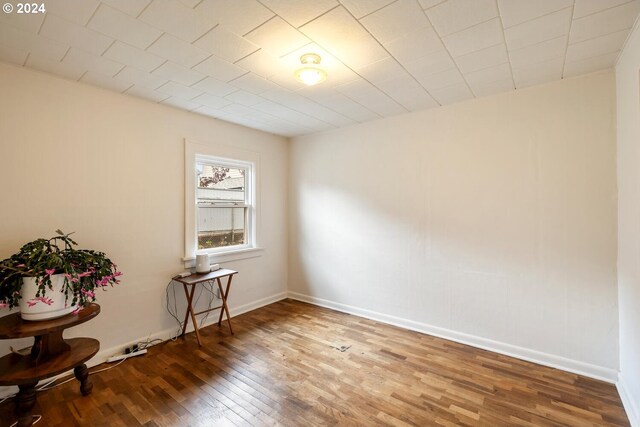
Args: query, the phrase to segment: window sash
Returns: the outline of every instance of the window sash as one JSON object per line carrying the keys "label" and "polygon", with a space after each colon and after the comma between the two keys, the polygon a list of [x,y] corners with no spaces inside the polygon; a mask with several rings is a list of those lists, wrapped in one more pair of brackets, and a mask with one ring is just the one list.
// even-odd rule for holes
{"label": "window sash", "polygon": [[[254,168],[253,163],[215,158],[202,155],[196,155],[194,169],[195,187],[194,191],[195,195],[196,214],[195,221],[195,244],[194,253],[197,254],[222,252],[246,248],[255,247],[254,214],[255,209],[252,203],[254,196],[254,191],[253,186],[255,185]],[[199,249],[198,237],[199,231],[198,208],[244,208],[244,239],[245,243],[241,244],[215,247],[203,249]],[[199,186],[198,175],[198,170],[199,166],[204,166],[221,167],[244,170],[244,201],[214,200],[206,201],[198,197],[198,189],[203,188]]]}
{"label": "window sash", "polygon": [[246,203],[226,202],[202,202],[198,201],[197,204],[198,207],[219,208],[248,208],[252,206]]}
{"label": "window sash", "polygon": [[[260,220],[261,207],[259,182],[261,166],[259,152],[238,148],[213,140],[205,143],[191,139],[184,139],[184,173],[185,191],[184,220],[185,232],[183,260],[186,268],[193,267],[196,255],[203,254],[209,254],[211,262],[221,260],[242,259],[247,257],[247,253],[253,253],[249,257],[258,256],[261,250],[259,246],[261,233]],[[247,212],[246,227],[247,244],[202,250],[198,249],[198,183],[196,171],[200,169],[199,163],[234,168],[245,169],[245,196],[244,205],[233,206],[245,208]],[[243,203],[243,200],[225,200],[221,198],[209,201],[219,203],[223,202]],[[206,204],[201,206],[213,206]]]}

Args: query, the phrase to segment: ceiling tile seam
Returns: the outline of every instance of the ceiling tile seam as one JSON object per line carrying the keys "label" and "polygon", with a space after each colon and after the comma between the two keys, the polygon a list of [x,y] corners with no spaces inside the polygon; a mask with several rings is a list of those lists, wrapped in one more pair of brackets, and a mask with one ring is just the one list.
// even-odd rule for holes
{"label": "ceiling tile seam", "polygon": [[619,61],[620,61],[622,56],[625,51],[625,49],[628,44],[630,40],[630,39],[635,32],[637,28],[640,28],[640,15],[639,13],[635,20],[633,25],[621,48],[620,53],[617,57],[615,62],[615,66],[617,66]]}
{"label": "ceiling tile seam", "polygon": [[629,30],[634,27],[630,27],[622,29],[621,29],[603,34],[598,35],[593,37],[587,38],[586,39],[571,43],[569,43],[569,46],[574,46],[581,43],[594,40],[603,37],[618,33],[625,31],[629,31]]}
{"label": "ceiling tile seam", "polygon": [[99,56],[104,57],[104,54],[112,47],[113,47],[118,40],[116,39],[114,39],[109,45],[109,46],[101,52]]}
{"label": "ceiling tile seam", "polygon": [[[240,104],[232,100],[227,98],[230,95],[232,95],[236,93],[241,91],[241,89],[237,88],[235,88],[237,89],[225,95],[221,96],[222,98],[226,99],[235,103],[236,104],[243,105],[245,104]],[[254,94],[255,96],[259,96],[260,95]],[[249,107],[251,106],[246,106]]]}
{"label": "ceiling tile seam", "polygon": [[[305,22],[297,27],[285,20],[285,22],[289,23],[293,27],[297,29],[298,29],[320,18],[329,13],[335,9],[342,6],[339,0],[337,5],[309,20],[310,21]],[[283,16],[281,18],[284,20]]]}
{"label": "ceiling tile seam", "polygon": [[[347,98],[356,104],[360,105],[362,107],[374,115],[378,118],[383,118],[384,116],[370,109],[366,106],[357,100],[351,97],[344,93],[340,92],[337,92],[341,95]],[[345,116],[358,123],[363,123],[367,121],[369,120],[362,121],[362,122],[352,118],[348,116]],[[328,109],[329,107],[324,106]]]}
{"label": "ceiling tile seam", "polygon": [[69,46],[66,51],[65,53],[62,57],[58,62],[58,63],[62,63],[66,57],[69,53],[72,47],[70,46]]}
{"label": "ceiling tile seam", "polygon": [[[508,54],[508,51],[506,45],[506,43],[502,42],[495,44],[482,49],[470,52],[463,55],[458,56],[456,59],[462,58],[471,55],[475,54],[483,50],[490,49],[504,44],[505,46],[505,51],[506,49]],[[505,64],[510,60],[508,59],[507,58],[507,62],[503,62],[499,64],[495,64],[484,67],[483,68],[475,69],[472,71],[467,72],[466,74],[482,71],[487,69],[490,68]],[[460,71],[463,75],[465,74]],[[454,61],[455,63],[455,58]]]}
{"label": "ceiling tile seam", "polygon": [[[263,50],[263,49],[259,47],[257,50],[250,53],[240,58],[233,62],[229,62],[235,65],[237,65],[237,63],[245,59],[253,54],[257,53],[258,51]],[[238,66],[239,66],[242,68],[239,64]]]}
{"label": "ceiling tile seam", "polygon": [[202,0],[198,1],[198,3],[194,5],[191,9],[194,10],[204,2],[206,0]]}
{"label": "ceiling tile seam", "polygon": [[84,72],[77,80],[71,79],[72,80],[77,82],[81,82],[80,81],[88,72],[89,71],[84,71]]}
{"label": "ceiling tile seam", "polygon": [[22,67],[26,67],[26,63],[28,62],[31,52],[27,52],[27,55],[22,65]]}
{"label": "ceiling tile seam", "polygon": [[284,17],[280,15],[261,0],[255,0],[271,12],[276,16],[278,17],[288,24],[293,28],[297,30],[303,26],[308,24],[316,20],[337,8],[341,6],[341,2],[340,4],[339,0],[337,5],[322,13],[314,17],[308,21],[301,24],[302,25],[296,26],[290,22]]}
{"label": "ceiling tile seam", "polygon": [[[506,27],[503,24],[503,29],[506,30],[510,29],[526,24],[531,23],[531,22],[539,19],[544,18],[550,15],[557,13],[566,9],[573,8],[574,6],[572,5],[550,12],[544,14],[513,25]],[[631,0],[634,1],[636,0]]]}
{"label": "ceiling tile seam", "polygon": [[[369,108],[360,102],[348,96],[348,95],[341,92],[337,91],[340,95],[344,96],[349,99],[356,104],[362,107],[379,118],[380,118],[384,117],[374,111],[369,109]],[[362,123],[353,118],[335,110],[332,108],[318,102],[317,102],[310,98],[305,98],[310,100],[311,101],[315,102],[323,107],[328,109],[348,119],[352,120],[357,123]]]}
{"label": "ceiling tile seam", "polygon": [[[168,82],[172,82],[177,83],[170,79],[166,79],[166,81],[160,84],[152,89],[149,87],[145,87],[155,92],[158,88],[163,86],[167,84]],[[118,78],[118,74],[120,74],[125,68],[130,67],[135,69],[139,71],[137,68],[130,65],[125,65],[122,69],[115,74],[114,73],[113,78]],[[163,65],[159,65],[158,67],[153,70],[154,71],[161,67]],[[138,83],[133,82],[134,87]],[[146,74],[151,74],[152,72],[150,71]],[[165,64],[170,61],[164,61]]]}
{"label": "ceiling tile seam", "polygon": [[564,52],[563,62],[561,75],[561,79],[564,79],[566,68],[567,58],[568,48],[570,44],[569,42],[571,37],[571,31],[574,19],[573,18],[573,17],[575,13],[575,2],[574,0],[574,5],[572,6],[571,19],[569,25],[569,33],[568,31]]}
{"label": "ceiling tile seam", "polygon": [[[622,49],[618,45],[618,47],[613,48],[613,50],[607,50],[607,51],[603,53],[599,53],[591,54],[582,58],[576,60],[568,61],[569,62],[575,62],[580,60],[584,60],[613,53],[618,52]],[[580,43],[584,43],[589,41],[593,39],[590,39],[583,42],[573,43],[575,44],[569,44],[569,47],[579,45]],[[629,31],[628,30],[628,28],[627,30],[622,30],[617,32]],[[616,34],[614,33],[610,33],[609,35],[612,34]],[[625,40],[626,42],[626,37]]]}
{"label": "ceiling tile seam", "polygon": [[520,47],[516,49],[507,49],[508,52],[517,52],[525,49],[529,49],[533,47],[538,46],[545,43],[565,37],[568,39],[568,33],[564,35],[558,36],[551,39],[550,39],[523,47]]}
{"label": "ceiling tile seam", "polygon": [[[166,64],[170,62],[170,61],[165,59],[165,61],[156,67],[149,71],[148,70],[148,74],[152,74],[157,70],[162,67]],[[137,70],[139,69],[131,65],[132,69],[133,68]],[[144,70],[140,70],[138,71],[142,71]]]}
{"label": "ceiling tile seam", "polygon": [[[314,104],[321,107],[331,111],[343,118],[354,120],[349,117],[339,112],[334,110],[331,108],[321,104],[322,103],[317,102],[314,100],[303,95],[298,94]],[[332,124],[330,123],[330,125],[334,125]]]}
{"label": "ceiling tile seam", "polygon": [[82,26],[86,27],[93,18],[95,15],[101,4],[102,4],[100,0],[99,2],[98,0],[97,5],[91,14],[91,15],[89,18]]}
{"label": "ceiling tile seam", "polygon": [[[113,79],[117,74],[118,74],[126,68],[126,65],[122,64],[121,64],[122,66],[123,67],[114,74],[109,77]],[[116,62],[118,61],[113,61]]]}
{"label": "ceiling tile seam", "polygon": [[193,47],[198,47],[194,45],[197,42],[207,35],[220,26],[219,22],[212,27],[212,28],[208,30],[203,34],[191,42],[189,43],[195,46]]}
{"label": "ceiling tile seam", "polygon": [[151,0],[147,5],[143,7],[143,8],[135,17],[136,20],[140,19],[140,18],[144,12],[148,9],[155,0]]}
{"label": "ceiling tile seam", "polygon": [[[438,35],[441,39],[454,35],[455,35],[460,33],[471,29],[486,23],[495,19],[497,18],[495,17],[491,17],[493,18],[490,18],[472,25],[455,31],[447,34],[442,36],[439,32]],[[423,10],[423,11],[428,18],[428,16],[425,10]],[[437,30],[434,25],[433,29],[437,31]]]}
{"label": "ceiling tile seam", "polygon": [[125,94],[126,90],[127,91],[135,85],[136,84],[132,84],[129,86],[124,90],[118,93],[122,94]]}
{"label": "ceiling tile seam", "polygon": [[631,0],[624,3],[619,4],[614,6],[608,7],[604,9],[574,19],[574,20],[578,21],[591,16],[595,15],[614,9],[625,6],[638,0]]}
{"label": "ceiling tile seam", "polygon": [[250,33],[258,29],[277,17],[279,17],[279,15],[275,14],[271,17],[245,33],[241,35],[244,38]]}
{"label": "ceiling tile seam", "polygon": [[[375,10],[364,15],[359,18],[355,18],[358,20],[362,19],[371,15],[385,8],[386,7],[398,2],[399,0],[395,0],[387,4],[382,6],[376,9]],[[342,0],[338,0],[338,1],[345,9],[349,9],[342,2]],[[420,9],[422,9],[420,5]]]}
{"label": "ceiling tile seam", "polygon": [[495,1],[496,8],[498,12],[498,17],[500,20],[501,28],[501,32],[506,49],[510,73],[512,84],[512,89],[516,89],[515,78],[513,72],[513,68],[511,62],[508,46],[507,46],[505,30],[503,21],[499,5],[498,0]]}
{"label": "ceiling tile seam", "polygon": [[127,92],[137,84],[134,83],[133,85],[126,90],[123,94],[126,94],[133,97],[151,102],[155,104],[158,104],[170,98],[170,96],[154,91],[156,90],[151,90],[161,96],[165,96],[167,97],[159,101],[157,101],[151,100],[147,98],[142,98],[135,95],[129,94],[125,92]]}
{"label": "ceiling tile seam", "polygon": [[[45,13],[42,21],[39,27],[37,32],[36,33],[37,35],[41,35],[41,31],[47,18],[47,14]],[[85,27],[86,29],[86,26]]]}
{"label": "ceiling tile seam", "polygon": [[422,6],[420,6],[423,11],[425,11],[430,10],[440,5],[445,2],[449,0],[440,0],[439,2],[430,6],[426,8],[422,8]]}
{"label": "ceiling tile seam", "polygon": [[[194,68],[213,57],[217,58],[215,59],[221,59],[216,56],[205,51],[202,51],[205,53],[209,55],[206,57],[201,61],[200,61],[192,66],[193,67],[186,67],[185,65],[185,68],[192,69],[190,70],[197,71]],[[177,65],[181,65],[183,64],[179,64]],[[169,62],[171,61],[166,61]],[[229,61],[224,61],[227,62]],[[204,74],[206,73],[201,73]]]}
{"label": "ceiling tile seam", "polygon": [[[569,64],[578,62],[585,61],[602,57],[608,56],[612,54],[617,53],[621,50],[617,49],[615,51],[599,54],[592,56],[571,61],[568,61]],[[594,70],[593,72],[599,71],[610,68],[612,67],[606,67],[608,68],[597,69],[599,70]]]}
{"label": "ceiling tile seam", "polygon": [[[190,85],[187,87],[191,87],[191,88],[195,85],[196,85],[205,80],[209,77],[209,76],[203,73],[204,75],[204,77]],[[204,91],[202,92],[206,93],[208,92]]]}
{"label": "ceiling tile seam", "polygon": [[[188,44],[193,45],[194,42],[188,40],[173,34],[169,33],[162,28],[160,28],[152,24],[147,23],[147,22],[140,19],[143,13],[149,8],[151,4],[158,0],[151,0],[145,7],[134,19],[135,19],[141,23],[159,31],[162,32],[161,36],[156,39],[152,44],[156,42],[161,37],[165,34],[170,35],[168,36],[174,37]],[[204,33],[208,33],[211,30],[219,25],[219,23],[217,23],[212,27]],[[117,9],[114,9],[122,13],[123,13]],[[150,44],[145,50],[151,46]],[[90,22],[87,22],[87,26],[88,24]],[[129,16],[131,15],[126,15]]]}
{"label": "ceiling tile seam", "polygon": [[[249,70],[248,72],[240,76],[236,77],[235,77],[227,82],[225,83],[232,84],[232,82],[248,74],[252,74],[251,73]],[[239,87],[238,90],[241,90]],[[258,77],[260,77],[259,75]]]}
{"label": "ceiling tile seam", "polygon": [[[88,29],[88,25],[95,16],[95,15],[100,7],[103,3],[100,1],[99,0],[98,4],[95,9],[91,14],[89,18],[85,23],[80,26],[82,26]],[[46,20],[47,13],[45,13],[45,18]],[[54,12],[53,15],[56,15]],[[44,21],[43,19],[43,23],[44,25]]]}
{"label": "ceiling tile seam", "polygon": [[[290,121],[290,120],[273,115],[269,113],[258,110],[251,107],[247,107],[249,108],[255,112],[258,113],[264,114],[270,117],[271,119],[272,120],[284,122],[285,125],[290,125],[296,127],[301,127],[307,130],[311,131],[312,129],[309,128],[302,124],[295,123]],[[281,106],[283,105],[273,102],[276,104]],[[272,102],[274,101],[267,100],[266,101]],[[283,106],[283,107],[288,108],[288,107]]]}
{"label": "ceiling tile seam", "polygon": [[[443,47],[449,57],[455,65],[456,70],[458,71],[464,82],[467,88],[474,98],[476,98],[476,96],[464,75],[455,59],[444,42],[441,35],[433,24],[431,20],[425,10],[421,10],[431,26],[438,37],[440,43]],[[436,100],[437,104],[441,106],[443,105],[440,102]],[[473,53],[472,51],[468,53]],[[435,100],[433,96],[431,97]]]}
{"label": "ceiling tile seam", "polygon": [[151,53],[146,50],[148,49],[156,43],[161,38],[167,33],[161,30],[158,31],[161,31],[161,34],[146,47],[143,50],[146,52]]}

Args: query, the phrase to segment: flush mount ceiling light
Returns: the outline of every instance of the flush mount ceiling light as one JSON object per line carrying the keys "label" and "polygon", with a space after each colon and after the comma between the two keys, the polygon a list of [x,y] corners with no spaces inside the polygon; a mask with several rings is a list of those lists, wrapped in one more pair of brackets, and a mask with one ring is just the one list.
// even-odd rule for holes
{"label": "flush mount ceiling light", "polygon": [[297,70],[294,74],[298,80],[307,85],[310,86],[323,82],[327,77],[327,73],[322,69],[318,67],[320,65],[321,59],[319,55],[312,53],[308,53],[301,56],[300,60],[303,66],[303,67]]}

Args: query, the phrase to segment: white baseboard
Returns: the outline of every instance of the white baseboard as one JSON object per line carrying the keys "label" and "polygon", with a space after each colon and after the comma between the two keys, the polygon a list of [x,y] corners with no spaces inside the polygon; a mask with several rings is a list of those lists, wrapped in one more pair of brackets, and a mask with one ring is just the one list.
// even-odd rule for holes
{"label": "white baseboard", "polygon": [[[90,368],[106,362],[109,357],[123,353],[125,348],[135,344],[149,340],[159,339],[166,340],[175,336],[178,330],[177,323],[174,327],[154,333],[148,336],[138,337],[137,339],[101,350],[91,359],[86,364]],[[239,306],[230,306],[229,310],[232,318],[245,313],[287,298],[287,292],[283,292]],[[10,387],[0,387],[0,399],[17,393],[18,389],[15,385]],[[74,371],[70,370],[69,371],[42,381],[38,384],[45,384],[52,380],[70,375]],[[199,324],[199,329],[218,322],[216,315],[209,317],[204,324]],[[189,322],[186,332],[193,332],[193,325]]]}
{"label": "white baseboard", "polygon": [[616,370],[562,357],[481,337],[455,331],[431,325],[352,306],[294,292],[289,292],[287,297],[297,300],[347,313],[434,336],[528,361],[585,376],[615,384],[618,374]]}
{"label": "white baseboard", "polygon": [[617,389],[625,409],[627,416],[632,427],[640,427],[640,396],[633,396],[629,393],[630,388],[626,386],[626,382],[625,377],[622,372],[620,373],[618,382],[616,384]]}
{"label": "white baseboard", "polygon": [[[175,336],[178,329],[177,324],[175,327],[163,330],[155,333],[149,336],[140,337],[132,341],[108,348],[102,350],[90,361],[93,366],[103,363],[111,356],[123,353],[124,349],[137,343],[144,342],[148,339],[150,340],[159,339],[166,340]],[[229,310],[232,318],[245,313],[287,298],[286,292],[282,292],[268,297],[238,306],[230,305]],[[207,318],[206,322],[199,324],[199,328],[203,328],[211,325],[217,322],[217,315],[212,315]],[[189,333],[195,331],[190,320],[189,320],[186,332]],[[203,315],[198,316],[202,319]],[[88,361],[87,366],[90,366]]]}

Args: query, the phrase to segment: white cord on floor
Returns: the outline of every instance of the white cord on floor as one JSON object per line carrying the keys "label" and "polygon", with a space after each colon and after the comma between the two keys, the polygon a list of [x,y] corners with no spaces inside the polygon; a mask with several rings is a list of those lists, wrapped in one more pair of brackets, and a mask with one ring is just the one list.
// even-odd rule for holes
{"label": "white cord on floor", "polygon": [[91,374],[89,375],[94,374],[108,370],[116,367],[123,363],[123,362],[127,360],[128,359],[123,359],[116,364],[99,370],[88,373]]}
{"label": "white cord on floor", "polygon": [[35,389],[38,391],[45,391],[56,387],[71,381],[76,378],[72,377],[66,380],[59,383],[53,385],[49,387],[47,387],[48,384],[44,386]]}
{"label": "white cord on floor", "polygon": [[[49,387],[47,387],[50,383],[47,384],[39,388],[37,388],[37,391],[43,391],[48,390],[54,388],[71,381],[75,379],[75,377],[71,377],[61,382],[53,385]],[[90,372],[89,371],[89,375],[90,375],[105,371],[116,367],[123,363],[123,362],[128,359],[123,359],[116,364],[102,369]]]}
{"label": "white cord on floor", "polygon": [[[33,417],[37,417],[38,418],[34,421],[33,421],[31,425],[35,425],[37,423],[42,419],[42,415],[36,414],[34,414]],[[13,427],[17,426],[18,422],[19,421],[15,421],[10,427]]]}
{"label": "white cord on floor", "polygon": [[[44,391],[49,390],[69,382],[75,379],[75,377],[71,377],[61,382],[53,385],[50,385],[59,379],[56,378],[38,387],[36,387],[36,391]],[[89,375],[94,374],[108,370],[116,367],[123,363],[127,359],[123,359],[114,365],[101,369],[95,371],[89,372]],[[7,396],[0,400],[0,404],[5,402],[7,400],[15,397],[18,394],[14,394]]]}

